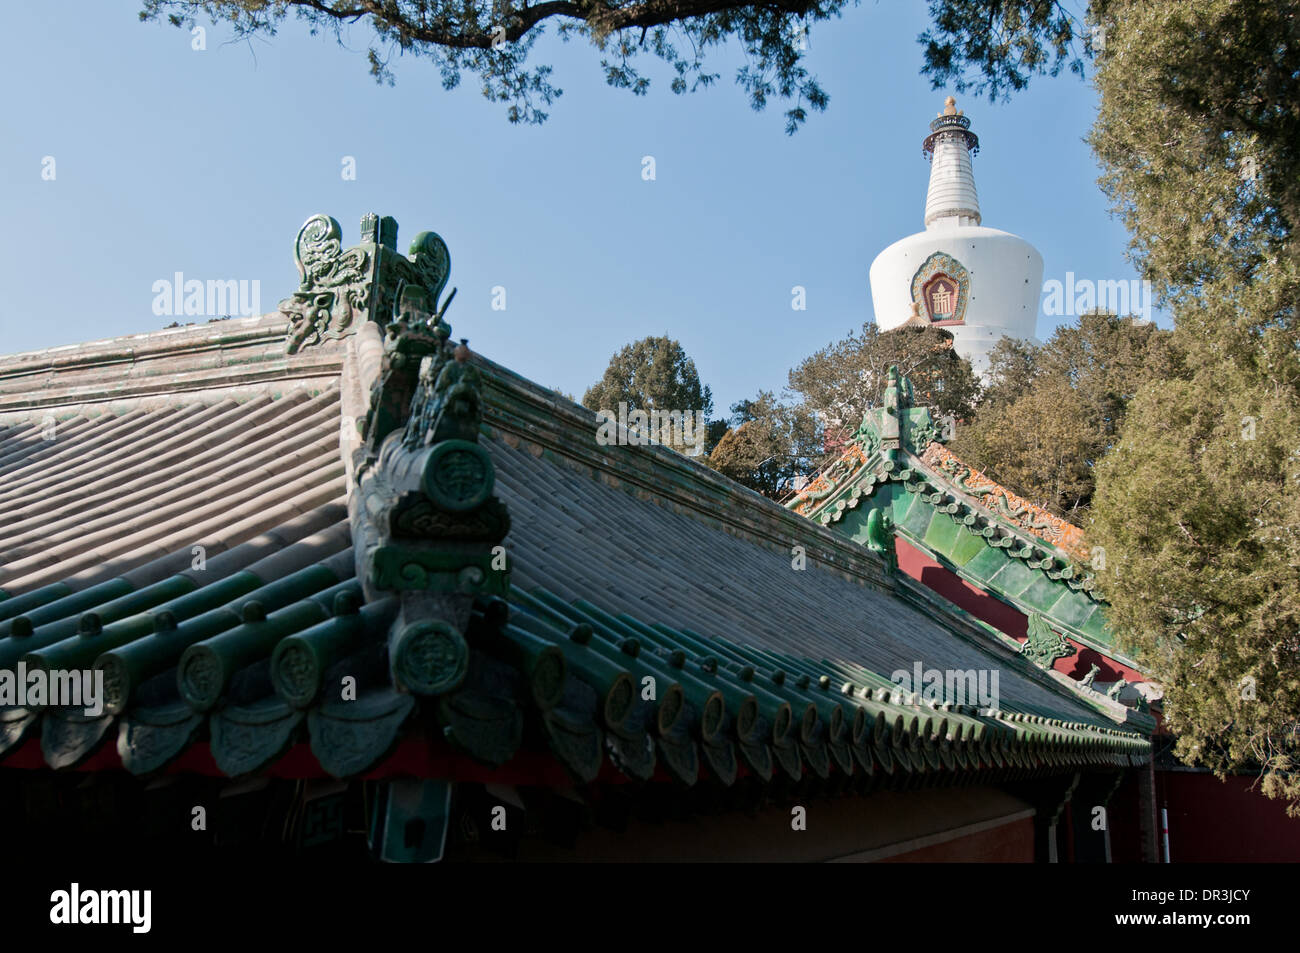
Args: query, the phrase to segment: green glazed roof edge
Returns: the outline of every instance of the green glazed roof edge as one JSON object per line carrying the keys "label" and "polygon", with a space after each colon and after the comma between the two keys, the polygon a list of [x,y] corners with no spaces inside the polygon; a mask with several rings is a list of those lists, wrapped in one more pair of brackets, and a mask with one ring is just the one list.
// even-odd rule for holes
{"label": "green glazed roof edge", "polygon": [[[1001,601],[1025,613],[1036,612],[1048,619],[1056,627],[1081,643],[1127,666],[1137,668],[1137,662],[1110,643],[1101,642],[1078,627],[1059,618],[1056,614],[1028,605],[1005,593],[985,580],[978,579],[955,566],[941,554],[936,553],[923,539],[900,523],[895,530],[916,547],[964,580],[988,592]],[[852,491],[868,476],[874,477],[874,482],[870,489],[861,492],[861,499],[871,499],[885,483],[875,469],[881,460],[879,452],[873,452],[862,466],[851,473],[807,513],[801,515],[835,532],[836,522],[822,524],[819,518],[828,508],[851,495]],[[1039,541],[1035,536],[1031,544],[1056,553],[1065,559],[1069,557],[1048,541]],[[1026,537],[1026,532],[1006,522],[999,514],[992,513],[999,522],[1018,537]],[[919,499],[919,503],[937,513],[937,508],[924,499]],[[1107,604],[1103,599],[1094,600],[1103,612]],[[796,498],[785,504],[790,509],[800,501]],[[919,498],[919,494],[909,492],[909,497]],[[1036,574],[1045,576],[1041,570],[1031,570]],[[1010,556],[1004,554],[1004,559],[1013,560]],[[912,460],[923,463],[913,456]]]}

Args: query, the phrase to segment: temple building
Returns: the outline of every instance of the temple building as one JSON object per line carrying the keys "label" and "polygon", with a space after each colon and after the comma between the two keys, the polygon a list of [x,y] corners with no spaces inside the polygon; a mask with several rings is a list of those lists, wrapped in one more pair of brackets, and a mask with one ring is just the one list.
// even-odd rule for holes
{"label": "temple building", "polygon": [[978,375],[987,370],[989,354],[1003,336],[1034,342],[1043,277],[1043,258],[1031,244],[1016,235],[984,226],[970,158],[979,151],[979,141],[953,97],[948,97],[923,142],[923,155],[932,162],[924,212],[924,231],[903,238],[884,249],[872,262],[869,274],[875,319],[881,330],[892,330],[906,323],[942,326],[953,335],[956,352],[969,360]]}
{"label": "temple building", "polygon": [[[892,379],[882,405],[869,410],[852,440],[785,504],[790,510],[868,549],[877,548],[881,527],[890,527],[892,553],[901,574],[920,584],[988,634],[1091,695],[1131,708],[1131,719],[1152,733],[1156,756],[1126,777],[1113,798],[1117,823],[1138,825],[1112,856],[1118,860],[1231,861],[1291,861],[1300,855],[1300,822],[1286,817],[1285,803],[1265,798],[1248,772],[1218,780],[1209,771],[1180,764],[1172,755],[1173,740],[1160,724],[1162,689],[1150,680],[1111,627],[1098,578],[1105,556],[1090,548],[1083,529],[1047,511],[968,465],[946,448],[944,435],[925,408],[914,405],[909,381]],[[875,259],[870,272],[876,319],[884,330],[938,324],[954,334],[953,346],[980,372],[987,368],[987,354],[1003,335],[1033,341],[1043,263],[1034,248],[1018,237],[983,227],[969,158],[979,147],[969,123],[949,96],[923,145],[932,162],[924,231],[892,244]]]}
{"label": "temple building", "polygon": [[[1070,559],[1073,536],[1012,497],[989,498],[978,475],[949,468],[929,415],[899,376],[845,458],[788,508],[766,500],[669,447],[597,440],[598,415],[472,351],[448,324],[450,250],[434,232],[421,232],[401,254],[394,220],[367,214],[351,248],[333,218],[311,217],[293,242],[300,283],[275,312],[0,358],[0,836],[11,849],[100,846],[147,857],[282,853],[400,861],[499,859],[640,860],[1108,860],[1119,855],[1154,859],[1151,716],[1144,694],[1114,684],[1141,681],[1103,623],[1087,577]],[[923,275],[917,293],[948,289],[963,310],[935,314],[987,330],[999,249],[1020,247],[979,226],[973,187],[956,189],[957,205],[935,184],[932,241],[885,252],[883,268]],[[992,623],[916,570],[927,560],[987,587],[972,593],[1025,614],[1026,631]],[[947,116],[933,145],[937,161],[969,170],[963,124]]]}
{"label": "temple building", "polygon": [[1131,861],[1168,858],[1186,862],[1289,861],[1300,855],[1300,822],[1286,817],[1285,803],[1263,797],[1249,773],[1218,780],[1207,770],[1181,765],[1170,753],[1173,740],[1160,725],[1162,691],[1128,653],[1107,619],[1108,606],[1098,584],[1098,560],[1081,528],[1051,514],[966,464],[943,445],[943,434],[924,408],[913,407],[905,377],[867,417],[848,447],[786,504],[789,509],[870,549],[878,526],[892,526],[894,554],[901,574],[924,586],[989,634],[1087,692],[1130,708],[1133,719],[1151,730],[1157,755],[1139,771],[1130,772],[1114,797],[1112,814],[1118,824],[1138,823],[1133,836],[1120,838],[1113,859]]}

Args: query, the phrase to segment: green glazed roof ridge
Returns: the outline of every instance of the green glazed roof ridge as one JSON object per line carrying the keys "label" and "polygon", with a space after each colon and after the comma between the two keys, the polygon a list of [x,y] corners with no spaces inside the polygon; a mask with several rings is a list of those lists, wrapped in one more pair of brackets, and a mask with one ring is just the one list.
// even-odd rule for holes
{"label": "green glazed roof ridge", "polygon": [[[783,504],[788,510],[808,501],[814,502],[802,515],[809,519],[819,519],[822,513],[841,499],[868,475],[875,477],[878,485],[880,481],[879,468],[883,459],[878,446],[861,450],[862,459],[857,466],[849,468],[847,472],[834,479],[825,490],[809,492],[806,488],[801,490]],[[840,457],[809,481],[809,486],[818,479],[826,480],[837,464],[855,452],[851,445],[843,451]]]}
{"label": "green glazed roof ridge", "polygon": [[[871,498],[880,486],[889,481],[901,482],[909,492],[919,495],[925,482],[941,483],[960,505],[967,506],[988,522],[997,524],[1004,532],[1004,538],[1013,538],[1020,544],[1013,552],[1007,546],[1009,556],[1028,561],[1030,554],[1019,555],[1026,550],[1039,549],[1047,551],[1052,558],[1070,566],[1078,567],[1077,561],[1054,544],[1028,532],[945,481],[943,477],[907,450],[899,450],[899,461],[886,461],[874,451],[866,464],[857,468],[836,483],[804,516],[825,525],[839,521],[850,506],[845,505],[849,499]],[[785,505],[791,508],[805,501],[807,497],[798,497]],[[858,489],[868,476],[872,485],[865,492]],[[924,475],[922,482],[914,480],[918,470]]]}
{"label": "green glazed roof ridge", "polygon": [[[856,502],[864,479],[872,481],[866,496],[871,496],[879,482],[887,479],[900,480],[911,493],[921,489],[913,479],[918,471],[924,476],[922,482],[936,483],[953,497],[956,504],[971,508],[988,523],[996,523],[1003,531],[1004,536],[1016,539],[1020,544],[1011,555],[1027,560],[1034,549],[1043,550],[1055,562],[1070,570],[1068,584],[1073,589],[1084,589],[1094,601],[1102,601],[1091,593],[1093,574],[1069,553],[1051,541],[1024,529],[955,484],[950,476],[925,463],[920,453],[942,443],[926,412],[922,429],[927,436],[924,446],[912,447],[906,440],[890,451],[891,459],[885,459],[878,433],[867,440],[855,437],[837,459],[814,477],[810,484],[830,479],[831,486],[815,491],[803,490],[783,505],[790,509],[806,505],[803,515],[824,525],[837,521],[845,513],[849,493]],[[862,459],[844,473],[832,478],[832,474],[846,461],[856,457]],[[877,408],[867,412],[864,422],[880,417],[883,411]],[[904,405],[899,412],[922,412],[926,409]],[[1085,584],[1075,585],[1072,578],[1076,572],[1085,580]]]}
{"label": "green glazed roof ridge", "polygon": [[0,355],[0,379],[12,374],[134,360],[139,356],[191,351],[206,344],[210,346],[243,341],[283,339],[289,324],[289,320],[276,311],[263,314],[175,328],[166,328],[65,345]]}
{"label": "green glazed roof ridge", "polygon": [[1051,622],[1052,626],[1066,633],[1073,639],[1128,667],[1138,669],[1138,663],[1112,643],[1101,642],[1084,632],[1076,626],[1062,619],[1050,610],[1034,607],[1000,590],[986,580],[979,579],[953,563],[942,554],[935,551],[921,539],[900,527],[899,531],[905,536],[910,544],[962,579],[983,590],[1024,613],[1036,612]]}
{"label": "green glazed roof ridge", "polygon": [[[884,462],[874,453],[869,462],[841,481],[806,514],[807,518],[828,527],[841,519],[849,511],[861,506],[861,501],[871,499],[884,483],[891,480],[902,483],[908,492],[922,497],[921,488],[913,478],[918,470],[925,474],[925,480],[943,484],[951,494],[991,523],[995,523],[1020,544],[1017,548],[991,545],[986,538],[985,545],[1002,550],[1008,559],[1030,560],[1034,549],[1044,550],[1067,566],[1078,566],[1077,561],[1051,543],[1030,534],[947,483],[942,476],[909,452],[903,449],[901,466],[895,466],[890,474],[871,468]],[[973,576],[938,553],[904,523],[895,528],[908,542],[964,579],[1024,612],[1038,612],[1077,641],[1127,666],[1137,667],[1137,663],[1111,643],[1098,640],[1048,608],[1030,605],[998,588],[996,584]],[[1099,594],[1078,588],[1067,582],[1067,591],[1098,605],[1102,612],[1107,604]],[[855,496],[867,476],[874,477],[873,485]],[[1029,568],[1051,578],[1048,569],[1042,566]],[[785,504],[790,508],[802,501],[802,497]],[[922,499],[925,505],[936,508],[930,501]]]}
{"label": "green glazed roof ridge", "polygon": [[980,499],[965,491],[954,482],[949,475],[925,462],[921,457],[909,454],[910,459],[908,465],[912,469],[921,471],[925,476],[926,481],[939,484],[949,493],[990,520],[998,523],[1008,534],[1016,537],[1025,546],[1046,550],[1055,558],[1083,572],[1090,579],[1094,574],[1079,563],[1077,559],[1054,542],[1032,533],[1008,519],[996,510],[985,505]]}
{"label": "green glazed roof ridge", "polygon": [[342,367],[342,348],[329,348],[302,355],[285,355],[284,348],[289,322],[276,313],[160,330],[0,357],[0,424],[25,412],[48,412],[56,408],[91,408],[104,403],[146,399],[178,394],[245,388],[266,388],[277,382],[337,377]]}
{"label": "green glazed roof ridge", "polygon": [[251,396],[266,392],[274,385],[290,382],[301,382],[300,386],[312,386],[312,382],[329,382],[337,379],[342,367],[341,359],[333,363],[293,366],[283,360],[276,362],[276,366],[229,373],[230,367],[224,366],[181,374],[139,379],[115,388],[100,383],[12,400],[0,392],[0,425],[12,420],[24,420],[39,412],[42,416],[58,407],[78,413],[90,412],[100,405],[109,405],[109,412],[117,414],[135,407],[168,403],[168,399],[184,393],[195,398],[225,399],[233,394]]}
{"label": "green glazed roof ridge", "polygon": [[[849,498],[869,476],[876,481],[855,500],[870,499],[881,485],[890,480],[900,482],[915,495],[917,490],[907,486],[908,478],[918,469],[929,471],[918,457],[903,448],[899,454],[902,459],[893,466],[888,474],[872,468],[883,466],[884,460],[873,450],[864,465],[858,467],[836,485],[834,491],[827,495],[807,517],[810,521],[823,522],[818,518],[835,511],[836,504]],[[897,593],[901,596],[910,593],[914,599],[919,596],[922,604],[946,617],[971,628],[962,633],[954,626],[954,631],[977,644],[989,638],[1009,651],[1019,653],[1020,643],[901,573]],[[1124,664],[1135,664],[1110,646],[1098,642],[1075,627],[1060,620],[1052,613],[1034,609],[994,589],[981,580],[975,580],[935,552],[921,539],[900,524],[895,528],[909,543],[966,579],[1019,609],[1037,611],[1078,641]],[[1099,700],[1095,693],[1071,688],[1069,693],[1110,720],[1122,723],[1140,714],[1123,706],[1125,713],[1118,713]],[[855,506],[840,507],[838,515],[862,505],[859,501]],[[1024,662],[1037,673],[1043,670]],[[1025,661],[1017,656],[1019,664]]]}

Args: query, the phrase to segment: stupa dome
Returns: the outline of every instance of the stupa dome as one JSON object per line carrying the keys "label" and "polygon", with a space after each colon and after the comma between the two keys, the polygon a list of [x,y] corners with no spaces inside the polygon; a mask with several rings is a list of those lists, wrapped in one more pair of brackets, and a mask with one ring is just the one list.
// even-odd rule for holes
{"label": "stupa dome", "polygon": [[925,230],[902,239],[885,248],[872,263],[869,274],[876,321],[883,331],[914,323],[913,304],[922,319],[951,331],[956,350],[970,361],[978,374],[986,371],[989,353],[1003,336],[1034,341],[1042,284],[1043,258],[1031,244],[1014,234],[984,227],[970,159],[979,149],[979,139],[970,129],[970,122],[950,96],[930,127],[930,134],[923,140],[923,154],[932,162],[924,215]]}

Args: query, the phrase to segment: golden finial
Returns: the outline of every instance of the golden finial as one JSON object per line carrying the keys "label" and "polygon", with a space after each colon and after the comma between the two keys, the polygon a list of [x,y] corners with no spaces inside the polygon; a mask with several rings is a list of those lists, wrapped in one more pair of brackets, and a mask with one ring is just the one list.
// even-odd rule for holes
{"label": "golden finial", "polygon": [[945,101],[945,106],[942,115],[949,116],[958,114],[955,105],[955,98],[952,96],[948,96]]}

